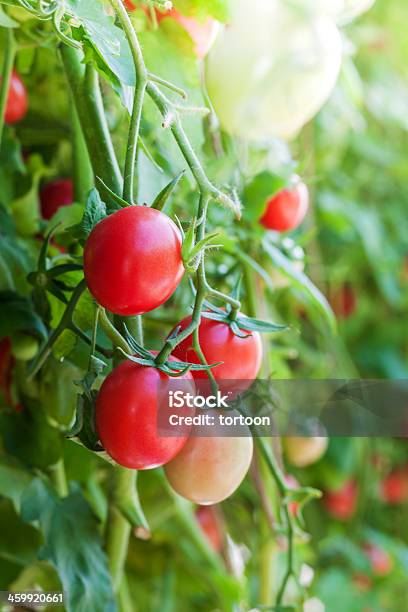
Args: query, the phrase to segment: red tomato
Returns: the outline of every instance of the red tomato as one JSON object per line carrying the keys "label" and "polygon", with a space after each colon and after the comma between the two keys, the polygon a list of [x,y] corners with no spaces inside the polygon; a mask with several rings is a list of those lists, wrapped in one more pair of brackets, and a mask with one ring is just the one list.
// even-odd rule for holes
{"label": "red tomato", "polygon": [[102,220],[91,232],[86,243],[84,253],[84,272],[89,289],[99,304],[116,314],[123,315],[137,315],[153,310],[165,302],[175,291],[184,273],[181,251],[182,240],[179,230],[170,218],[158,210],[142,206],[129,206],[118,211]]}
{"label": "red tomato", "polygon": [[[234,388],[238,385],[241,392],[249,387],[251,383],[256,377],[260,368],[262,359],[262,345],[260,336],[258,332],[248,332],[248,337],[242,338],[235,335],[228,324],[202,317],[199,329],[199,339],[201,348],[208,364],[224,362],[212,369],[216,381],[231,381],[231,385],[224,386]],[[201,363],[192,346],[192,337],[190,336],[175,348],[173,354],[182,361],[187,361],[193,363]],[[194,371],[192,373],[196,381],[200,379],[209,380],[205,371]],[[182,320],[179,325],[182,331],[191,323],[191,315]]]}
{"label": "red tomato", "polygon": [[381,484],[381,498],[387,503],[391,505],[396,505],[404,503],[408,500],[408,475],[402,470],[396,469],[386,476]]}
{"label": "red tomato", "polygon": [[342,521],[349,521],[355,512],[357,504],[358,490],[356,482],[353,480],[349,480],[339,489],[325,492],[323,498],[324,505],[328,513],[335,518]]}
{"label": "red tomato", "polygon": [[58,179],[49,183],[43,187],[40,193],[41,212],[43,219],[50,220],[60,207],[72,204],[74,197],[73,184],[71,179]]}
{"label": "red tomato", "polygon": [[[158,23],[167,18],[173,18],[183,28],[190,37],[194,45],[194,51],[197,57],[201,59],[207,55],[214,42],[219,29],[219,23],[215,20],[209,17],[205,21],[200,21],[193,17],[184,16],[174,8],[163,13],[156,8],[156,17]],[[138,7],[130,0],[124,0],[125,5],[129,11],[133,11]],[[145,6],[143,9],[146,14],[149,15],[149,10]]]}
{"label": "red tomato", "polygon": [[200,21],[193,17],[188,17],[181,14],[174,8],[164,13],[157,12],[158,20],[159,22],[166,18],[171,18],[178,22],[183,29],[187,32],[194,44],[195,55],[201,59],[205,57],[214,43],[219,27],[219,23],[215,20],[209,17],[204,21]]}
{"label": "red tomato", "polygon": [[26,114],[28,107],[28,98],[26,89],[21,79],[17,73],[13,71],[11,76],[8,95],[5,112],[5,123],[10,124],[16,123],[22,120]]}
{"label": "red tomato", "polygon": [[298,182],[292,188],[284,189],[267,201],[265,211],[259,221],[266,229],[284,232],[295,229],[303,220],[309,207],[309,196],[307,186],[302,182]]}
{"label": "red tomato", "polygon": [[[116,462],[125,467],[141,470],[154,468],[163,465],[175,457],[187,441],[189,428],[179,429],[170,436],[161,435],[158,426],[158,411],[166,406],[162,403],[169,379],[167,375],[153,367],[143,366],[128,360],[119,364],[108,376],[103,383],[98,394],[96,404],[96,426],[102,444],[106,451]],[[195,387],[191,374],[187,373],[176,379],[172,378],[171,388],[179,384],[181,390],[195,394]]]}
{"label": "red tomato", "polygon": [[223,545],[223,532],[220,519],[217,510],[217,506],[199,506],[195,512],[196,519],[200,525],[201,529],[208,540],[211,546],[216,552],[221,552]]}
{"label": "red tomato", "polygon": [[191,435],[187,442],[173,460],[166,464],[165,469],[166,477],[175,491],[187,499],[197,504],[204,505],[210,505],[218,503],[233,494],[239,486],[247,473],[252,459],[253,449],[253,441],[248,429],[248,437],[219,437],[215,434],[211,437],[201,437],[203,430],[200,435]]}
{"label": "red tomato", "polygon": [[391,557],[388,552],[370,543],[368,543],[363,546],[363,549],[367,555],[371,563],[373,573],[377,576],[384,576],[389,574],[393,566],[393,562]]}
{"label": "red tomato", "polygon": [[333,295],[330,301],[333,309],[334,313],[340,318],[346,319],[353,315],[356,309],[357,305],[357,300],[356,295],[354,291],[350,285],[345,284]]}

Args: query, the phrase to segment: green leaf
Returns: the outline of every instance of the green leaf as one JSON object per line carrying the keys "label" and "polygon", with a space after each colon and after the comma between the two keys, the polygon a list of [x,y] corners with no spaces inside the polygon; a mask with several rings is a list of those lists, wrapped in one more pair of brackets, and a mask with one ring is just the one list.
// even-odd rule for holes
{"label": "green leaf", "polygon": [[11,457],[7,456],[0,456],[0,495],[8,498],[12,500],[17,511],[19,510],[21,497],[24,490],[28,485],[32,479],[32,474],[26,470],[24,470],[20,463]]}
{"label": "green leaf", "polygon": [[259,320],[254,318],[238,315],[236,321],[238,325],[242,330],[253,331],[257,331],[263,333],[284,331],[288,329],[288,325],[282,325]]}
{"label": "green leaf", "polygon": [[10,28],[17,28],[19,27],[19,23],[14,20],[4,12],[4,11],[1,6],[0,9],[0,25],[1,27]]}
{"label": "green leaf", "polygon": [[35,478],[23,494],[21,516],[25,522],[38,521],[46,543],[40,552],[40,559],[49,561],[57,570],[62,583],[68,612],[89,612],[89,610],[100,610],[106,612],[115,612],[116,608],[110,575],[108,571],[106,556],[102,548],[102,543],[96,519],[88,504],[79,490],[75,490],[61,500],[41,479]]}
{"label": "green leaf", "polygon": [[100,186],[101,189],[117,204],[119,208],[123,208],[129,206],[130,204],[131,203],[127,202],[117,194],[110,189],[104,182],[100,177],[96,177],[97,181]]}
{"label": "green leaf", "polygon": [[99,68],[119,89],[121,85],[135,86],[135,70],[130,49],[124,31],[115,25],[113,17],[107,14],[102,2],[86,0],[66,0],[66,11],[76,18],[76,22],[84,28],[85,37],[81,32],[77,32],[78,38],[86,44],[86,61],[94,60]]}
{"label": "green leaf", "polygon": [[11,501],[3,498],[0,502],[0,524],[8,527],[0,530],[0,557],[22,565],[27,565],[35,561],[38,549],[42,543],[42,538],[40,532],[32,526],[24,523],[18,515]]}
{"label": "green leaf", "polygon": [[93,327],[94,319],[95,315],[96,305],[92,296],[88,290],[86,289],[81,296],[76,306],[73,316],[73,321],[78,327],[84,331],[91,330]]}
{"label": "green leaf", "polygon": [[33,401],[29,407],[26,399],[23,411],[19,413],[6,411],[0,413],[0,433],[5,450],[11,455],[19,459],[28,466],[32,468],[46,469],[58,461],[62,453],[62,437],[59,431],[52,427],[45,419],[39,403]]}
{"label": "green leaf", "polygon": [[47,331],[43,323],[34,310],[30,300],[12,291],[0,291],[0,338],[9,335],[14,332],[20,331],[32,332],[44,340],[47,336]]}
{"label": "green leaf", "polygon": [[78,389],[74,383],[83,377],[83,371],[67,360],[62,362],[55,359],[48,359],[41,372],[40,391],[40,399],[42,409],[50,422],[66,428],[72,423],[76,408]]}
{"label": "green leaf", "polygon": [[263,248],[274,264],[281,272],[291,279],[295,286],[306,295],[310,302],[320,313],[329,326],[330,330],[334,333],[337,326],[336,319],[330,305],[325,297],[306,275],[295,267],[292,261],[282,254],[280,250],[265,239],[263,242]]}
{"label": "green leaf", "polygon": [[87,200],[83,217],[81,221],[78,225],[69,228],[72,233],[79,239],[86,240],[86,239],[96,225],[107,216],[107,212],[105,203],[101,199],[97,189],[93,188],[90,192]]}
{"label": "green leaf", "polygon": [[29,286],[26,277],[28,273],[35,266],[34,259],[31,255],[26,246],[8,236],[0,235],[0,290],[7,289],[15,290],[23,292],[27,291]]}
{"label": "green leaf", "polygon": [[180,181],[185,174],[184,170],[181,172],[165,186],[155,199],[151,207],[159,210],[163,210],[166,205],[171,197]]}

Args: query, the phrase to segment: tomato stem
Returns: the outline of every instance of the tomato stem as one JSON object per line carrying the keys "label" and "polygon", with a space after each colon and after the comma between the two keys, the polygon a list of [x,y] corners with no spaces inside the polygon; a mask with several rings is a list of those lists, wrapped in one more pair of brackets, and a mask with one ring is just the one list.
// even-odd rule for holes
{"label": "tomato stem", "polygon": [[50,470],[50,477],[58,493],[62,498],[68,495],[69,491],[66,477],[64,461],[62,457]]}
{"label": "tomato stem", "polygon": [[4,57],[2,71],[2,75],[0,83],[0,147],[1,149],[2,138],[4,127],[6,109],[10,83],[16,51],[16,45],[12,28],[6,28],[5,33],[5,44]]}
{"label": "tomato stem", "polygon": [[75,105],[73,102],[71,110],[71,125],[72,135],[73,157],[74,199],[76,202],[83,203],[85,202],[88,194],[94,185],[94,179],[92,167],[90,160],[88,151]]}
{"label": "tomato stem", "polygon": [[112,342],[115,347],[119,347],[123,349],[126,353],[130,354],[132,353],[131,349],[129,345],[107,316],[105,309],[101,309],[99,317],[99,321],[102,328],[106,335]]}
{"label": "tomato stem", "polygon": [[137,36],[125,7],[121,0],[109,0],[112,6],[118,16],[128,41],[130,48],[134,64],[136,76],[136,83],[127,144],[124,176],[123,199],[133,204],[136,161],[142,111],[148,76],[141,48]]}
{"label": "tomato stem", "polygon": [[81,52],[63,43],[60,48],[62,61],[79,119],[92,165],[94,177],[99,176],[110,189],[119,195],[122,191],[122,178],[106,120],[97,73],[91,65],[83,66]]}

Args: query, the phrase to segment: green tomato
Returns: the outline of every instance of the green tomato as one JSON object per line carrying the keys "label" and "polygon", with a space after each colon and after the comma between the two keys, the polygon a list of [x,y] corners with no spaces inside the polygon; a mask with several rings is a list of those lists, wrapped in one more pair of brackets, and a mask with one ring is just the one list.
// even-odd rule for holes
{"label": "green tomato", "polygon": [[342,46],[340,34],[332,19],[301,7],[297,2],[288,3],[281,0],[235,0],[231,4],[231,22],[220,34],[207,59],[206,72],[207,87],[213,105],[223,127],[228,133],[248,139],[261,141],[272,137],[291,138],[319,111],[330,95],[336,83],[341,64]]}
{"label": "green tomato", "polygon": [[36,338],[31,335],[20,332],[16,332],[11,338],[11,342],[12,346],[11,351],[13,356],[18,360],[25,361],[29,361],[35,357],[38,351],[39,346],[39,342]]}

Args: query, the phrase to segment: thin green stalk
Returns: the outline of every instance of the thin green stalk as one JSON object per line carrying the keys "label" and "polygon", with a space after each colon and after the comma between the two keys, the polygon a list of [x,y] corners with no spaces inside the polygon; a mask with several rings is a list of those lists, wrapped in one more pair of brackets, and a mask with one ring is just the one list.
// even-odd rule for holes
{"label": "thin green stalk", "polygon": [[73,157],[74,198],[76,202],[85,202],[88,194],[94,185],[94,179],[92,167],[77,111],[74,102],[71,108],[71,123],[72,135]]}
{"label": "thin green stalk", "polygon": [[40,369],[50,355],[53,345],[64,330],[68,328],[75,330],[75,326],[73,325],[72,318],[75,308],[82,294],[86,288],[86,282],[84,278],[77,286],[74,291],[58,325],[52,332],[47,341],[38,354],[36,358],[30,367],[28,374],[28,379],[31,379]]}
{"label": "thin green stalk", "polygon": [[[124,567],[127,555],[129,538],[131,531],[131,524],[124,518],[122,514],[115,505],[111,504],[109,509],[108,518],[108,529],[106,545],[109,567],[112,579],[112,582],[115,593],[119,591],[124,572]],[[124,476],[120,473],[120,468],[116,468],[114,475],[120,477]]]}
{"label": "thin green stalk", "polygon": [[127,145],[124,176],[123,199],[133,204],[134,192],[134,182],[137,152],[143,103],[147,82],[147,72],[139,42],[133,26],[131,22],[128,14],[121,0],[109,0],[112,6],[119,17],[128,41],[134,62],[136,77],[136,84]]}
{"label": "thin green stalk", "polygon": [[68,495],[69,491],[65,471],[64,460],[60,459],[50,470],[50,477],[53,483],[55,488],[60,496],[60,497],[64,497]]}
{"label": "thin green stalk", "polygon": [[131,348],[123,337],[110,320],[107,315],[105,310],[101,309],[99,317],[99,321],[100,325],[107,337],[111,340],[114,347],[119,347],[123,349],[126,353],[131,354]]}
{"label": "thin green stalk", "polygon": [[63,65],[65,71],[87,147],[95,178],[100,177],[107,186],[115,193],[119,195],[122,191],[122,178],[106,120],[97,74],[93,67],[89,65],[85,67],[82,63],[81,52],[63,43],[60,48]]}
{"label": "thin green stalk", "polygon": [[15,43],[14,34],[11,28],[6,28],[5,35],[6,40],[5,43],[4,56],[0,86],[0,147],[1,149],[2,137],[4,128],[5,114],[8,96],[11,75],[13,68],[16,51],[17,48]]}

